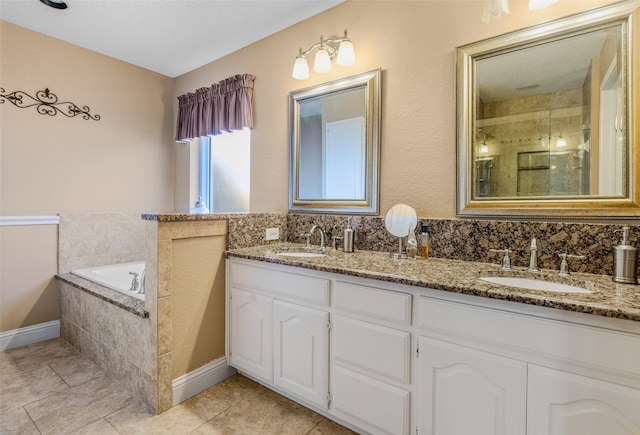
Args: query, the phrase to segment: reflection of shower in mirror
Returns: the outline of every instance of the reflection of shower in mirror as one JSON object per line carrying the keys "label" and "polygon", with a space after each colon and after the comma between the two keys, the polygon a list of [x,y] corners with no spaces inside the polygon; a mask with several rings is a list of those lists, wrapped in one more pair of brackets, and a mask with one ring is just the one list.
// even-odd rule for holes
{"label": "reflection of shower in mirror", "polygon": [[479,197],[492,197],[492,185],[494,182],[493,171],[496,157],[485,157],[476,159],[475,166],[476,164],[475,172],[477,177],[476,180],[476,191]]}

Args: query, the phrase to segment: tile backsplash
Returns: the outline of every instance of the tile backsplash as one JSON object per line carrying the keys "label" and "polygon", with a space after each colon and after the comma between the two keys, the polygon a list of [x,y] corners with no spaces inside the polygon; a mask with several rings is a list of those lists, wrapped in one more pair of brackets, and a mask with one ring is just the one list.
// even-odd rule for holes
{"label": "tile backsplash", "polygon": [[[529,249],[532,236],[537,238],[538,265],[541,269],[559,270],[560,259],[557,254],[566,253],[586,256],[587,260],[572,260],[570,270],[578,272],[611,275],[613,267],[613,247],[619,243],[622,234],[614,234],[615,230],[621,229],[623,225],[561,222],[470,220],[444,219],[423,219],[419,223],[415,233],[420,233],[420,224],[429,225],[430,241],[430,256],[442,258],[500,264],[501,254],[488,252],[492,249],[512,249],[511,259],[513,266],[529,266]],[[326,232],[340,235],[349,222],[356,232],[355,249],[390,252],[397,249],[397,239],[389,234],[384,227],[384,218],[365,216],[352,217],[333,215],[287,214],[288,238],[281,240],[291,242],[303,242],[302,234],[308,232],[312,225],[316,224]],[[640,225],[633,223],[628,224],[632,229],[630,239],[632,245],[638,247],[640,243]],[[319,243],[317,237],[311,241],[315,244]]]}

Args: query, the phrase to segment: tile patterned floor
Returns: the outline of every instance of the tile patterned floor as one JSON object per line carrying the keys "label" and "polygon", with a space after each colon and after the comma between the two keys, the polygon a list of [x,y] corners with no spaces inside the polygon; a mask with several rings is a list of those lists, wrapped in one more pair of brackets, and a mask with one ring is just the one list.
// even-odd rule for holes
{"label": "tile patterned floor", "polygon": [[354,434],[351,431],[240,375],[233,376],[160,415],[153,415],[118,382],[108,377],[92,362],[78,353],[65,341],[58,338],[0,353],[0,434],[61,434],[66,433],[99,435],[138,434],[266,434],[291,435]]}

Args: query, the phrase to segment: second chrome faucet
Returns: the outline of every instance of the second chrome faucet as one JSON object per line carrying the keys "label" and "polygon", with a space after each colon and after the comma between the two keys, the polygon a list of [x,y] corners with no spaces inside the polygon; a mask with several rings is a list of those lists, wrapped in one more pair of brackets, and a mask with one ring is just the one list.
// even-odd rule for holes
{"label": "second chrome faucet", "polygon": [[[559,275],[564,276],[568,276],[570,273],[567,259],[586,259],[585,255],[573,255],[565,253],[558,254],[561,259],[561,262],[559,270]],[[529,248],[530,252],[529,266],[527,270],[530,272],[539,272],[540,270],[537,263],[537,241],[535,237],[533,237]],[[490,249],[489,252],[504,253],[501,269],[504,270],[512,270],[511,265],[511,261],[509,255],[512,251],[509,249]]]}

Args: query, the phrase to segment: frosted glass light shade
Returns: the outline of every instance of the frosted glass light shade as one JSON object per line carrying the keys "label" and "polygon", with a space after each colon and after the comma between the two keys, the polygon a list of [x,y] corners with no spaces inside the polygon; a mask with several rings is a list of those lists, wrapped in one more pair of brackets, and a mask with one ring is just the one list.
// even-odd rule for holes
{"label": "frosted glass light shade", "polygon": [[557,139],[556,146],[559,147],[565,147],[566,145],[566,140],[561,136]]}
{"label": "frosted glass light shade", "polygon": [[559,0],[530,0],[529,3],[529,9],[532,10],[536,10],[543,9],[557,2]]}
{"label": "frosted glass light shade", "polygon": [[292,77],[299,80],[303,80],[309,78],[309,67],[306,58],[302,56],[298,56],[295,61],[293,69]]}
{"label": "frosted glass light shade", "polygon": [[510,14],[509,4],[508,0],[485,0],[485,5],[483,11],[482,22],[488,23],[495,18],[501,18],[502,16]]}
{"label": "frosted glass light shade", "polygon": [[314,70],[319,73],[326,73],[331,71],[331,62],[329,54],[327,50],[321,47],[317,52],[315,57],[314,64]]}
{"label": "frosted glass light shade", "polygon": [[480,153],[487,153],[488,151],[488,147],[487,145],[483,143],[480,148]]}
{"label": "frosted glass light shade", "polygon": [[350,41],[343,41],[340,45],[338,50],[337,59],[337,64],[343,66],[347,66],[355,64],[355,53],[353,45]]}

